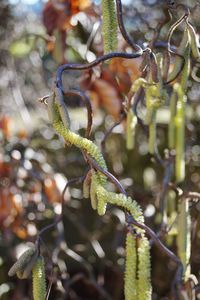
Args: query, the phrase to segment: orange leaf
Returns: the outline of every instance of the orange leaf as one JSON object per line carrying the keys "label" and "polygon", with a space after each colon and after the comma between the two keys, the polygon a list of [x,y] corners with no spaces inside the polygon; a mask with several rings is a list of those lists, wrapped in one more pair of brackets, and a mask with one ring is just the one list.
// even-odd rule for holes
{"label": "orange leaf", "polygon": [[0,127],[2,130],[4,136],[7,140],[11,135],[11,132],[12,122],[10,117],[6,116],[2,116],[0,120]]}
{"label": "orange leaf", "polygon": [[44,181],[44,192],[46,196],[51,203],[60,202],[61,200],[61,196],[56,184],[55,180],[52,178],[46,178]]}
{"label": "orange leaf", "polygon": [[141,59],[128,60],[126,59],[116,58],[112,60],[111,60],[109,64],[109,68],[110,70],[113,74],[113,76],[116,76],[118,80],[119,86],[121,92],[126,93],[128,92],[132,84],[136,79],[140,77],[141,73],[139,69],[140,63],[141,63]]}

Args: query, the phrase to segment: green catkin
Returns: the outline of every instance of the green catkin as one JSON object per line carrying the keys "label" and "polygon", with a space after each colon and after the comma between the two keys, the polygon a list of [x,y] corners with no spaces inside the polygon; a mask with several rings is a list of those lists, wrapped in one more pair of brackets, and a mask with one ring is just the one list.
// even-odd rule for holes
{"label": "green catkin", "polygon": [[55,90],[55,94],[52,96],[56,98],[57,108],[59,112],[60,116],[65,127],[70,128],[70,124],[71,124],[70,118],[68,112],[65,108],[65,106],[62,93],[59,89],[56,88]]}
{"label": "green catkin", "polygon": [[[135,241],[131,237],[129,232],[127,238],[126,262],[125,281],[125,300],[151,300],[151,293],[150,270],[150,254],[149,241],[145,238],[143,229],[136,230],[141,234],[141,244],[139,250],[138,249],[139,263],[138,280],[136,280],[136,258]],[[131,197],[127,197],[122,194],[118,194],[105,190],[102,186],[98,185],[97,188],[97,192],[98,204],[100,200],[105,203],[108,203],[123,207],[124,208],[131,213],[132,217],[139,223],[144,223],[144,218],[141,209],[137,203]]]}
{"label": "green catkin", "polygon": [[184,151],[185,145],[185,117],[184,112],[185,114],[185,108],[186,98],[183,93],[181,86],[179,84],[175,84],[173,89],[177,92],[178,98],[177,104],[175,121],[176,127],[176,163],[175,167],[176,179],[177,182],[181,182],[184,181],[185,177],[185,149]]}
{"label": "green catkin", "polygon": [[[190,68],[190,62],[189,58],[190,52],[189,44],[185,51],[185,64],[182,72],[180,81],[180,85],[176,84],[174,87],[178,96],[176,120],[176,182],[183,182],[185,179],[185,153],[184,149],[185,145],[185,114],[186,98],[185,93],[187,89],[187,85]],[[191,225],[188,202],[185,199],[181,198],[178,203],[178,221],[177,228],[178,232],[177,239],[178,254],[180,258],[184,268],[184,279],[187,280],[187,278],[190,273],[190,268],[189,261],[191,249],[191,241],[190,239]],[[191,44],[191,38],[190,41]]]}
{"label": "green catkin", "polygon": [[98,181],[97,176],[93,170],[93,173],[91,179],[90,191],[90,195],[91,205],[94,210],[98,209],[97,208],[97,198],[96,193],[97,179]]}
{"label": "green catkin", "polygon": [[178,98],[176,110],[175,124],[176,126],[176,167],[175,165],[176,171],[176,182],[180,182],[184,181],[185,177],[185,111],[186,103],[187,97],[186,99],[185,93],[187,88],[187,84],[190,68],[189,57],[190,51],[189,46],[188,46],[185,51],[185,64],[181,75],[180,84],[175,84],[174,86],[174,90],[177,94]]}
{"label": "green catkin", "polygon": [[137,287],[138,295],[137,300],[151,300],[152,290],[150,280],[151,276],[150,259],[150,249],[149,242],[147,238],[143,236],[139,241],[138,254],[138,282]]}
{"label": "green catkin", "polygon": [[124,289],[125,297],[126,300],[138,300],[137,295],[137,277],[136,279],[137,271],[137,259],[136,242],[136,238],[132,233],[128,232],[127,234],[126,241],[126,254],[125,273],[125,285]]}
{"label": "green catkin", "polygon": [[145,122],[148,126],[149,124],[149,136],[148,145],[149,151],[152,155],[153,154],[155,150],[156,134],[156,119],[157,107],[156,107],[158,102],[156,98],[157,94],[157,90],[158,86],[148,86],[150,87],[146,87],[146,113]]}
{"label": "green catkin", "polygon": [[152,119],[149,125],[149,137],[148,144],[149,152],[150,154],[154,154],[155,150],[156,136],[156,110],[153,110],[152,113]]}
{"label": "green catkin", "polygon": [[134,147],[135,141],[134,143],[135,137],[135,128],[137,123],[137,119],[132,109],[129,109],[128,114],[127,112],[126,127],[126,146],[128,150],[132,150]]}
{"label": "green catkin", "polygon": [[91,180],[92,172],[91,170],[89,171],[88,172],[86,176],[83,183],[83,197],[87,199],[88,198],[90,197],[90,190]]}
{"label": "green catkin", "polygon": [[166,96],[166,92],[163,88],[163,83],[162,76],[161,72],[163,59],[161,54],[159,53],[156,55],[157,71],[158,82],[156,83],[152,82],[153,74],[152,76],[153,69],[149,77],[150,85],[146,87],[146,107],[147,109],[145,121],[149,126],[149,138],[148,143],[149,153],[154,154],[155,150],[156,142],[156,123],[157,111],[158,109],[161,105]]}
{"label": "green catkin", "polygon": [[177,99],[177,95],[174,90],[172,93],[172,95],[170,101],[170,116],[168,128],[168,145],[169,149],[174,149],[175,147],[176,136],[175,131],[175,121],[176,111]]}
{"label": "green catkin", "polygon": [[103,33],[104,49],[104,53],[108,53],[111,52],[116,51],[117,47],[117,21],[116,12],[115,1],[113,0],[102,0],[102,5],[103,25]]}
{"label": "green catkin", "polygon": [[197,35],[193,27],[189,22],[188,25],[188,29],[190,37],[191,50],[192,54],[197,61],[200,62],[200,53],[198,48],[198,44]]}
{"label": "green catkin", "polygon": [[[186,46],[187,48],[188,46],[189,40],[189,36],[188,27],[186,26],[184,31],[182,39],[179,46],[177,50],[177,53],[183,56],[185,53]],[[168,76],[168,81],[169,81],[173,80],[180,71],[182,67],[183,61],[183,59],[181,57],[177,56],[175,58],[173,70],[171,72]]]}
{"label": "green catkin", "polygon": [[141,78],[137,78],[139,79],[135,80],[131,87],[130,92],[131,93],[136,93],[140,87],[144,87],[145,88],[148,84],[146,80],[147,79]]}
{"label": "green catkin", "polygon": [[189,262],[191,250],[191,239],[190,241],[191,235],[191,221],[189,209],[189,204],[187,200],[182,198],[181,198],[178,203],[178,229],[177,240],[178,254],[181,261],[183,265],[184,271],[184,275],[185,281],[190,273],[190,267]]}
{"label": "green catkin", "polygon": [[[150,82],[147,82],[146,79],[142,78],[137,79],[133,84],[130,90],[130,93],[135,93],[141,87],[145,88],[146,100],[146,107],[147,109],[145,119],[145,124],[149,125],[149,149],[150,153],[154,153],[156,132],[156,111],[160,104],[160,92],[161,88],[160,81],[161,75],[158,71],[159,83],[155,84],[151,79]],[[132,114],[131,110],[129,110],[127,117],[126,139],[127,143],[127,149],[132,149],[134,145],[133,134],[131,131],[131,125],[130,127],[131,119],[131,118],[135,117],[133,113],[132,117],[129,113]],[[135,124],[132,128],[135,130]]]}
{"label": "green catkin", "polygon": [[33,247],[30,248],[23,253],[16,262],[11,268],[8,273],[9,276],[13,276],[16,274],[19,279],[25,279],[29,276],[37,258],[38,252],[34,245]]}
{"label": "green catkin", "polygon": [[52,53],[53,58],[56,62],[56,63],[60,65],[60,63],[61,65],[64,59],[63,55],[62,38],[62,34],[60,30],[58,29],[54,29],[53,34],[54,38],[55,36],[56,42],[54,45],[54,49]]}
{"label": "green catkin", "polygon": [[[60,116],[59,112],[55,103],[50,104],[52,105],[48,105],[50,111],[49,114],[54,115],[50,117],[52,118],[53,116],[53,126],[57,133],[61,135],[67,142],[76,146],[82,150],[86,151],[91,157],[97,161],[97,162],[102,168],[107,169],[107,167],[104,159],[101,153],[96,145],[91,141],[87,139],[82,137],[66,128],[62,122],[60,118]],[[99,177],[100,179],[102,184],[104,185],[106,181],[106,177],[100,173]]]}
{"label": "green catkin", "polygon": [[33,283],[33,299],[36,300],[45,300],[46,296],[46,288],[45,271],[44,258],[41,256],[39,256],[36,263],[35,264],[32,271]]}
{"label": "green catkin", "polygon": [[[107,203],[123,207],[128,211],[136,221],[140,223],[144,223],[144,218],[140,207],[135,200],[122,194],[112,193],[114,192],[108,192],[105,187],[107,181],[105,176],[98,171],[97,172],[93,171],[91,179],[90,197],[92,193],[94,197],[94,203],[92,203],[93,208],[97,207],[97,211],[99,215],[104,215],[106,211],[106,207]],[[92,142],[87,139],[80,136],[70,131],[63,123],[56,103],[54,102],[56,98],[52,98],[48,103],[48,108],[49,112],[50,120],[52,120],[53,126],[58,133],[65,139],[65,141],[76,146],[82,150],[86,151],[102,168],[106,169],[106,164],[102,155],[97,146]],[[131,284],[126,274],[125,279],[125,286],[131,286],[132,282]],[[145,231],[139,228],[137,231],[143,239]],[[134,298],[127,298],[127,295],[125,300],[134,300]],[[148,276],[148,270],[147,273],[147,281],[150,282]],[[127,269],[129,263],[127,261]],[[128,269],[128,273],[130,273],[130,269]],[[136,269],[134,272],[136,277]],[[135,300],[140,298],[135,297]],[[40,298],[36,299],[33,300],[40,300]],[[147,267],[149,265],[146,263]]]}
{"label": "green catkin", "polygon": [[105,214],[106,210],[107,203],[103,197],[98,197],[98,193],[97,192],[98,186],[102,186],[101,185],[100,179],[98,173],[94,173],[92,179],[93,179],[93,183],[95,194],[95,198],[97,198],[97,212],[100,216]]}
{"label": "green catkin", "polygon": [[100,185],[98,185],[97,188],[97,195],[98,201],[101,200],[102,202],[109,203],[115,205],[120,206],[128,210],[136,221],[140,223],[144,223],[144,219],[141,208],[140,207],[135,200],[134,200],[130,197],[126,197],[125,195],[121,194],[114,193],[112,192],[108,192],[105,188]]}
{"label": "green catkin", "polygon": [[185,50],[184,59],[185,57],[185,63],[181,74],[180,83],[182,89],[184,93],[186,93],[188,81],[188,79],[190,71],[190,45],[188,45]]}
{"label": "green catkin", "polygon": [[149,86],[146,86],[146,92],[145,90],[146,100],[146,111],[145,122],[149,127],[149,136],[148,145],[149,151],[152,155],[153,154],[155,150],[156,136],[156,121],[157,105],[159,101],[158,99],[159,97],[159,84],[155,84],[152,79],[152,74],[150,74],[149,77]]}

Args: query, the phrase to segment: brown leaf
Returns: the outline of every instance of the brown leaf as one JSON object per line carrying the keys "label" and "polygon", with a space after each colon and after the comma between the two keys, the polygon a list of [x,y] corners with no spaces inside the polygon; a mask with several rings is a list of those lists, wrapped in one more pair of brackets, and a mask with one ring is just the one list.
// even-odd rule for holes
{"label": "brown leaf", "polygon": [[121,110],[121,99],[120,99],[117,91],[114,86],[113,86],[108,82],[102,79],[96,79],[94,83],[93,82],[92,90],[95,91],[98,96],[99,100],[99,105],[104,108],[107,112],[107,113],[111,115],[116,119],[118,118]]}
{"label": "brown leaf", "polygon": [[55,179],[51,178],[50,179],[49,177],[44,180],[44,192],[47,198],[51,203],[60,202],[61,200],[61,196],[57,186],[56,183]]}
{"label": "brown leaf", "polygon": [[52,34],[55,29],[62,31],[67,29],[71,26],[70,23],[71,16],[85,9],[90,6],[91,2],[90,0],[55,0],[53,1],[49,0],[46,4],[43,11],[43,22],[47,30],[48,34]]}
{"label": "brown leaf", "polygon": [[133,60],[118,58],[114,58],[116,59],[111,60],[109,64],[109,69],[116,78],[117,78],[119,86],[121,92],[126,93],[128,92],[132,84],[136,79],[140,77],[140,72],[139,68],[141,61],[141,59],[131,59]]}

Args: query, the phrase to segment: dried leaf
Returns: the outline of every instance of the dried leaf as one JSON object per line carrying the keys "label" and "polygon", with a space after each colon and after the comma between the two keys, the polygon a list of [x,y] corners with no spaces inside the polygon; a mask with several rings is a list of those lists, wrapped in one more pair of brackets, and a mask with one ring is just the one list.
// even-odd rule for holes
{"label": "dried leaf", "polygon": [[117,91],[114,86],[113,86],[109,83],[106,81],[102,79],[97,79],[93,84],[93,85],[92,89],[96,92],[99,98],[99,105],[104,108],[107,112],[107,113],[111,115],[116,119],[118,118],[121,110],[121,99],[120,99]]}
{"label": "dried leaf", "polygon": [[57,186],[56,183],[55,179],[51,178],[46,178],[44,181],[44,192],[47,198],[51,203],[60,202],[61,198],[61,196]]}

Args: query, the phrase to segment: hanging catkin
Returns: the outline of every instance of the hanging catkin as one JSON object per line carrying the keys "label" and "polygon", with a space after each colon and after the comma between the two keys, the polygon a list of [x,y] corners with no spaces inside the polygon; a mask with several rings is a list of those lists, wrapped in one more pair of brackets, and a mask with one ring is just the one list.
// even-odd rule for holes
{"label": "hanging catkin", "polygon": [[114,0],[102,0],[102,4],[103,24],[103,35],[104,49],[104,53],[108,53],[114,51],[116,51],[117,47],[117,26],[116,9]]}

